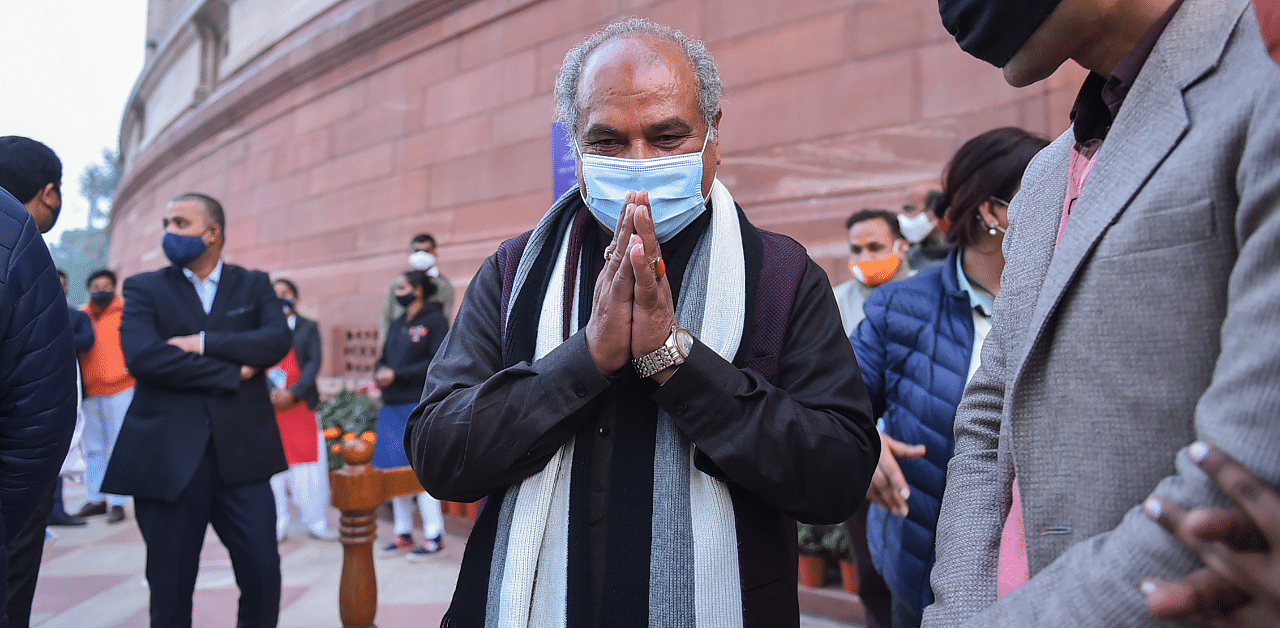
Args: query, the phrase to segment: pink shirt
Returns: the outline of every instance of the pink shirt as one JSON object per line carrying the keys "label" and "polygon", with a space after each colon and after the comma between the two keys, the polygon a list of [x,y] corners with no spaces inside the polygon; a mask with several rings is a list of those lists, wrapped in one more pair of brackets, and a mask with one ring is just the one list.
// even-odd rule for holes
{"label": "pink shirt", "polygon": [[[1015,477],[1013,484],[1010,510],[1004,526],[1000,547],[997,596],[1001,599],[1029,580],[1029,572],[1024,521],[1022,512],[1019,486]],[[1071,213],[1093,168],[1102,144],[1102,139],[1093,139],[1083,143],[1077,143],[1073,146],[1069,162],[1068,181],[1061,218],[1055,242],[1055,247],[1060,241]]]}

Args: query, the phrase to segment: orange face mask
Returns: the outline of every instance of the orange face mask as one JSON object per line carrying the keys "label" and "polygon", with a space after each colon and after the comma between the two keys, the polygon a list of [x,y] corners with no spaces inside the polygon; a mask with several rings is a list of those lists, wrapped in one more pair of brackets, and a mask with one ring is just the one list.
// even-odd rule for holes
{"label": "orange face mask", "polygon": [[852,275],[863,284],[873,288],[889,281],[898,272],[904,256],[900,253],[895,253],[886,257],[850,263],[849,268]]}

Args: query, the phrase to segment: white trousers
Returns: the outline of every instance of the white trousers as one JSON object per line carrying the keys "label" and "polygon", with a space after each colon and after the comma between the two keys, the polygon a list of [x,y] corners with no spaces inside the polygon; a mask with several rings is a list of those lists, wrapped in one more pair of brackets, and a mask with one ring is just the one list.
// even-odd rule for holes
{"label": "white trousers", "polygon": [[[441,535],[443,531],[443,524],[442,513],[439,501],[424,491],[416,496],[424,527],[425,538],[432,539]],[[411,533],[412,527],[412,511],[414,495],[391,498],[395,533],[398,535]]]}
{"label": "white trousers", "polygon": [[275,499],[277,536],[282,536],[287,530],[290,518],[287,496],[291,495],[294,503],[298,506],[302,523],[314,534],[320,535],[328,530],[327,515],[330,498],[327,457],[322,453],[323,437],[317,432],[317,448],[320,453],[317,462],[294,464],[286,471],[276,474],[269,480]]}
{"label": "white trousers", "polygon": [[124,505],[127,501],[127,497],[113,495],[105,496],[101,491],[104,475],[126,413],[133,397],[134,389],[130,388],[112,395],[86,396],[82,401],[82,408],[84,416],[84,425],[82,440],[85,462],[85,477],[87,489],[87,501],[92,502],[107,500],[111,506]]}

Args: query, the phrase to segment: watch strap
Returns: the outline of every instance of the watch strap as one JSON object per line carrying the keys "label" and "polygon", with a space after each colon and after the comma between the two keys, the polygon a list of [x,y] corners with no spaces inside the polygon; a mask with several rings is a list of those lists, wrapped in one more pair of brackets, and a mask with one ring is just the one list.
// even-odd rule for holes
{"label": "watch strap", "polygon": [[641,357],[631,359],[634,368],[640,378],[648,378],[670,367],[682,365],[686,359],[681,353],[677,344],[676,333],[678,326],[673,326],[671,334],[662,347]]}

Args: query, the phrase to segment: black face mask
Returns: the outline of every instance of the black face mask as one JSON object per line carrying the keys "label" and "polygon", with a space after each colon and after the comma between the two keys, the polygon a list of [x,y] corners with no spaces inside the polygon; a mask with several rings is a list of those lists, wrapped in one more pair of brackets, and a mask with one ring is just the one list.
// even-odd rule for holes
{"label": "black face mask", "polygon": [[413,303],[416,297],[413,292],[402,295],[396,295],[396,300],[402,307],[406,307],[412,303]]}
{"label": "black face mask", "polygon": [[939,0],[939,10],[943,25],[954,37],[961,48],[972,56],[998,67],[1004,66],[1057,6],[1060,0]]}
{"label": "black face mask", "polygon": [[114,297],[114,292],[108,291],[97,291],[89,293],[90,301],[99,308],[104,308],[110,304]]}

